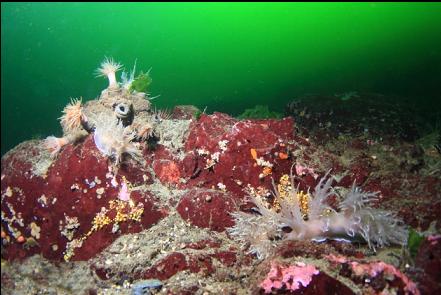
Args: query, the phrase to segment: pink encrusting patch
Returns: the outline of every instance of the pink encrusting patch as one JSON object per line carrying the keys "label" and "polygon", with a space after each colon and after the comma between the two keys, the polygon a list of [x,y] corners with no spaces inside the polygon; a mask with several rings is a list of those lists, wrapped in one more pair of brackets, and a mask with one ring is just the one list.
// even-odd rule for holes
{"label": "pink encrusting patch", "polygon": [[375,262],[365,262],[351,261],[346,257],[343,256],[330,254],[325,256],[330,262],[340,264],[347,264],[351,267],[352,271],[357,277],[361,277],[368,276],[373,278],[382,273],[397,278],[403,282],[404,286],[404,291],[415,295],[419,295],[420,293],[415,283],[411,280],[399,270],[392,265],[386,263],[381,261]]}
{"label": "pink encrusting patch", "polygon": [[271,268],[267,276],[259,286],[264,289],[265,293],[271,293],[273,288],[277,290],[286,287],[286,289],[294,291],[300,289],[301,286],[306,287],[310,284],[313,276],[319,274],[319,270],[316,269],[314,265],[309,265],[299,262],[295,265],[291,265],[287,267],[282,266],[278,264],[274,262],[271,264]]}
{"label": "pink encrusting patch", "polygon": [[431,244],[432,245],[436,245],[441,238],[441,235],[432,235],[428,236],[427,240],[428,238],[428,240]]}
{"label": "pink encrusting patch", "polygon": [[313,171],[315,170],[309,167],[306,167],[299,164],[296,164],[295,166],[296,174],[300,176],[308,174],[312,175],[315,178],[313,179],[317,179],[319,175]]}
{"label": "pink encrusting patch", "polygon": [[415,283],[410,280],[407,276],[393,266],[380,261],[381,262],[374,262],[367,264],[363,264],[356,262],[350,262],[352,269],[357,276],[362,276],[367,274],[372,277],[374,277],[381,273],[397,277],[403,281],[404,285],[404,290],[413,294],[421,294],[417,288]]}
{"label": "pink encrusting patch", "polygon": [[123,181],[122,184],[121,188],[118,195],[118,198],[123,201],[129,201],[130,197],[130,191],[129,193],[127,185],[125,181]]}

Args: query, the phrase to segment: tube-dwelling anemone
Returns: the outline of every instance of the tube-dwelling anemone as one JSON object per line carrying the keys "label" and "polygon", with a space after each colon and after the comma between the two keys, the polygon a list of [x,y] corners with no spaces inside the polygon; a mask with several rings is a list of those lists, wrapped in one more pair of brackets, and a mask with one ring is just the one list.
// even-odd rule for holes
{"label": "tube-dwelling anemone", "polygon": [[153,112],[153,118],[157,121],[159,122],[165,120],[170,120],[172,117],[172,115],[170,111],[166,109],[164,110],[159,110],[155,108]]}
{"label": "tube-dwelling anemone", "polygon": [[109,80],[109,84],[108,88],[119,88],[119,85],[117,81],[116,82],[116,77],[115,73],[119,70],[120,70],[122,66],[121,64],[114,61],[113,58],[107,58],[107,56],[103,62],[102,62],[100,66],[96,71],[97,76],[107,76],[108,80]]}
{"label": "tube-dwelling anemone", "polygon": [[137,140],[141,141],[145,141],[154,136],[155,134],[155,132],[153,127],[151,123],[147,122],[142,124],[138,123],[134,123],[133,127],[136,131],[136,136]]}
{"label": "tube-dwelling anemone", "polygon": [[81,127],[81,121],[83,116],[82,111],[82,103],[81,99],[82,98],[78,99],[73,98],[69,104],[65,107],[63,111],[63,115],[59,118],[64,132],[69,133]]}

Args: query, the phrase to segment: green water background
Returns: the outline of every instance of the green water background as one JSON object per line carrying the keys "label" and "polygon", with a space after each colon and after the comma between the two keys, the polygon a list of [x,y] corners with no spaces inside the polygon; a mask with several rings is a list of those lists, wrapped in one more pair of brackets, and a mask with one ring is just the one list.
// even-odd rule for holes
{"label": "green water background", "polygon": [[94,78],[94,71],[105,56],[111,56],[130,69],[137,58],[137,69],[151,70],[153,81],[150,91],[153,96],[160,95],[154,102],[157,107],[168,108],[181,104],[193,104],[209,112],[220,111],[235,115],[256,104],[268,104],[272,109],[282,111],[286,103],[297,96],[309,93],[333,94],[349,91],[374,92],[399,95],[429,106],[434,113],[441,102],[441,3],[88,3],[1,3],[1,155],[17,144],[32,137],[61,136],[61,128],[57,119],[70,97],[81,97],[85,100],[96,98],[107,85],[105,78]]}

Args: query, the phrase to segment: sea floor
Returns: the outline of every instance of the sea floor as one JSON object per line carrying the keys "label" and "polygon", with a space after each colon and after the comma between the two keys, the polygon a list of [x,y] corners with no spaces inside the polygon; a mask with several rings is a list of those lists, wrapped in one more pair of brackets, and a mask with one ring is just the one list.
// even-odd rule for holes
{"label": "sea floor", "polygon": [[[308,96],[289,103],[284,119],[236,119],[224,113],[199,114],[191,106],[177,106],[171,116],[157,122],[157,139],[136,144],[143,161],[127,158],[119,167],[96,147],[92,133],[75,143],[65,145],[56,157],[51,156],[40,139],[23,142],[2,157],[1,180],[2,237],[1,294],[353,294],[435,294],[441,292],[441,221],[441,162],[439,130],[418,129],[419,122],[410,120],[412,109],[393,103],[394,99],[376,94],[347,93],[333,96]],[[329,239],[318,243],[309,239],[286,240],[285,234],[260,236],[258,230],[247,243],[234,238],[230,230],[235,224],[234,212],[240,211],[259,216],[249,196],[262,196],[276,189],[283,176],[292,174],[299,190],[311,192],[323,176],[331,177],[334,193],[329,199],[329,205],[337,211],[342,191],[349,190],[354,184],[367,192],[379,192],[378,198],[369,205],[376,210],[387,210],[403,221],[406,227],[415,231],[408,243],[372,249],[363,240],[339,241]],[[249,249],[261,242],[269,244],[261,260]],[[131,196],[126,200],[123,191]]]}

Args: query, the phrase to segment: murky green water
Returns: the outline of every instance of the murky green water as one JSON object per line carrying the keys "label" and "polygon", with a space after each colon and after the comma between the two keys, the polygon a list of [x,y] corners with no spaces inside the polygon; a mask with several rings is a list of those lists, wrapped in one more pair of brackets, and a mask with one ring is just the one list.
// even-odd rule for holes
{"label": "murky green water", "polygon": [[378,4],[316,3],[311,4],[293,3],[230,3],[204,4],[148,3],[126,4],[117,3],[97,4],[71,3],[67,4],[1,3],[1,154],[24,140],[37,136],[62,135],[57,118],[70,97],[83,97],[84,101],[95,98],[106,85],[106,79],[94,77],[94,70],[105,57],[110,55],[130,69],[137,58],[137,69],[152,70],[151,95],[161,95],[154,101],[157,106],[170,108],[178,104],[193,104],[210,112],[217,110],[237,115],[245,108],[264,103],[276,110],[282,110],[286,103],[295,97],[307,93],[341,93],[347,91],[379,92],[409,97],[435,107],[441,100],[441,3],[395,3]]}

